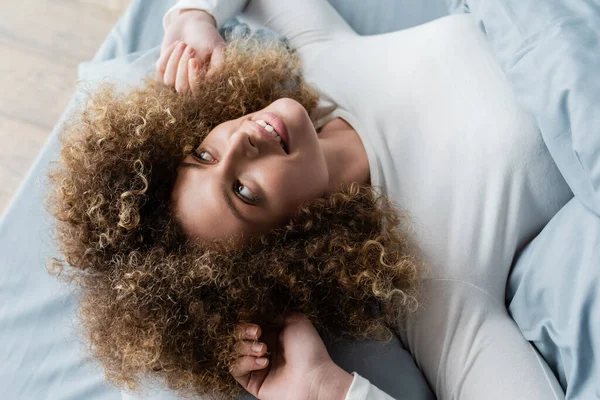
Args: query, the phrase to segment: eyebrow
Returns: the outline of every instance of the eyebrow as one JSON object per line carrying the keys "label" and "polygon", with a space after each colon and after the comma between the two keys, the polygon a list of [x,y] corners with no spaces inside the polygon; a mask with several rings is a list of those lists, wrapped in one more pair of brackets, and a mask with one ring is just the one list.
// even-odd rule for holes
{"label": "eyebrow", "polygon": [[[245,217],[240,213],[237,207],[232,200],[226,188],[222,188],[221,194],[223,199],[232,213],[235,217],[237,219],[248,224],[252,223]],[[190,167],[202,170],[204,168],[202,165],[193,163],[186,162],[182,162],[180,165],[183,167]]]}

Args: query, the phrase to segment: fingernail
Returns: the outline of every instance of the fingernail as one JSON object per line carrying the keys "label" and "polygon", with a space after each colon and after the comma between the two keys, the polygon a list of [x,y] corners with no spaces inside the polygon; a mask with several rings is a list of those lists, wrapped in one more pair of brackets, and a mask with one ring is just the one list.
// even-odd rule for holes
{"label": "fingernail", "polygon": [[246,329],[246,333],[250,336],[255,336],[257,332],[257,327],[250,327]]}
{"label": "fingernail", "polygon": [[257,358],[256,361],[256,363],[263,366],[266,365],[268,360],[265,358]]}
{"label": "fingernail", "polygon": [[251,346],[252,351],[257,352],[257,353],[261,351],[264,345],[257,343]]}

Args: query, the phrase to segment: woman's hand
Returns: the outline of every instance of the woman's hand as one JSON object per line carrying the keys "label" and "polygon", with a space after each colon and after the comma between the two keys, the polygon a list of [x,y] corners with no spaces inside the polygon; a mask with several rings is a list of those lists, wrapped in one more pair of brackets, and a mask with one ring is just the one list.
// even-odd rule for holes
{"label": "woman's hand", "polygon": [[[231,368],[232,376],[250,393],[261,400],[278,399],[344,399],[353,380],[352,375],[344,371],[332,361],[321,338],[309,320],[305,316],[295,315],[286,319],[283,331],[279,334],[279,338],[269,337],[268,333],[262,335],[260,326],[248,323],[240,324],[238,334],[241,339],[237,348],[239,355],[238,361]],[[266,343],[271,342],[268,349]],[[271,351],[268,357],[267,350]],[[263,342],[258,342],[259,337]]]}
{"label": "woman's hand", "polygon": [[180,93],[187,91],[191,86],[193,90],[193,83],[199,73],[209,73],[221,63],[225,42],[218,31],[213,17],[204,11],[198,10],[184,10],[172,17],[165,32],[161,47],[161,54],[157,64],[157,73],[167,86],[173,87]]}

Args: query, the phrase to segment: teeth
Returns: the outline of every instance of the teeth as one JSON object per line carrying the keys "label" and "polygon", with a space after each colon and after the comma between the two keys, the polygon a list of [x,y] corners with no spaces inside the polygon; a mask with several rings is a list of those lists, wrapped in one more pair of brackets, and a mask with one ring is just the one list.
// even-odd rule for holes
{"label": "teeth", "polygon": [[275,138],[278,139],[279,143],[283,146],[283,141],[282,139],[272,126],[267,123],[263,120],[256,120],[255,122],[261,126]]}
{"label": "teeth", "polygon": [[256,120],[255,122],[265,128],[266,131],[272,134],[275,133],[275,135],[279,136],[278,134],[272,126],[267,123],[263,120]]}

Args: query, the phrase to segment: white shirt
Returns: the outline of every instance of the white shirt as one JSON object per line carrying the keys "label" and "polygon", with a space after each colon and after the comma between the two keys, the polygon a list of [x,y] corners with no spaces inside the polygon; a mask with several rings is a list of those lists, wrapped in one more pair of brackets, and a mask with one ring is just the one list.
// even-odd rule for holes
{"label": "white shirt", "polygon": [[[514,256],[573,195],[549,155],[533,118],[518,105],[507,81],[493,57],[485,36],[468,15],[448,16],[411,29],[372,36],[358,36],[325,0],[253,0],[247,3],[243,0],[183,0],[165,15],[164,23],[178,9],[197,8],[211,13],[219,24],[243,9],[245,20],[255,26],[266,26],[287,37],[302,60],[306,80],[316,85],[322,98],[317,113],[317,128],[340,116],[358,132],[367,152],[372,183],[410,215],[419,247],[430,269],[422,288],[424,308],[401,331],[403,340],[439,399],[506,399],[543,400],[564,398],[564,393],[544,361],[525,339],[506,311],[504,300],[506,281]],[[348,400],[390,398],[355,374]]]}

